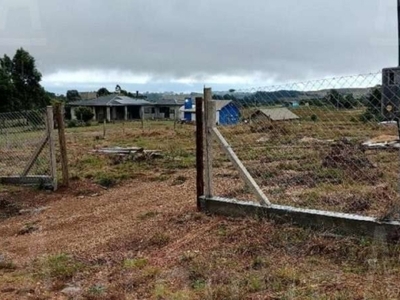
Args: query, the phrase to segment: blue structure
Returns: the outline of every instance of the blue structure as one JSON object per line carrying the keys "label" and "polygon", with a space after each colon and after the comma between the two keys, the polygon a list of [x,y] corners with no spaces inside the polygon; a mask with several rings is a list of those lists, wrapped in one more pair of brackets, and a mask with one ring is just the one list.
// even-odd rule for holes
{"label": "blue structure", "polygon": [[[218,108],[219,114],[219,119],[218,121],[219,125],[235,125],[239,123],[240,122],[240,118],[241,116],[240,111],[236,105],[232,102],[229,102],[229,103],[223,106],[219,109]],[[217,99],[217,107],[219,101]]]}
{"label": "blue structure", "polygon": [[299,101],[295,100],[291,100],[284,103],[285,108],[286,107],[293,108],[299,108],[300,106],[300,105]]}
{"label": "blue structure", "polygon": [[192,121],[192,113],[189,111],[193,109],[193,102],[191,98],[187,98],[186,97],[184,106],[185,110],[184,117],[185,121]]}
{"label": "blue structure", "polygon": [[[215,100],[216,104],[216,121],[218,125],[235,125],[240,123],[241,114],[239,108],[230,100]],[[187,98],[184,105],[180,109],[183,114],[181,117],[184,121],[189,122],[196,120],[196,113],[195,108],[193,104],[193,99]]]}

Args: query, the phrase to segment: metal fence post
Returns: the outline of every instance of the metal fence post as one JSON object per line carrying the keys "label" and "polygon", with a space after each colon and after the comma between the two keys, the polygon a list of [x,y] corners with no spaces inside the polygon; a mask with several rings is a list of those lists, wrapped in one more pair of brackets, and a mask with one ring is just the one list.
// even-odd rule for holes
{"label": "metal fence post", "polygon": [[50,173],[53,183],[53,189],[57,191],[57,177],[56,156],[55,144],[54,131],[54,114],[53,107],[48,105],[47,109],[46,120],[47,132],[49,139],[50,161]]}

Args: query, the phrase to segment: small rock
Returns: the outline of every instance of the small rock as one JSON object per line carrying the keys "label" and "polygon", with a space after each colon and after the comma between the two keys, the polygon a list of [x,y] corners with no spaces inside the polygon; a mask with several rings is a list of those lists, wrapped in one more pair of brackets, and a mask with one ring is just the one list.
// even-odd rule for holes
{"label": "small rock", "polygon": [[100,195],[97,193],[93,194],[92,193],[91,197],[98,197]]}
{"label": "small rock", "polygon": [[78,296],[81,292],[81,288],[77,287],[66,287],[68,288],[64,288],[61,292],[63,294],[67,296],[72,297]]}
{"label": "small rock", "polygon": [[262,137],[256,141],[258,142],[256,143],[264,143],[269,141],[271,139],[268,137]]}

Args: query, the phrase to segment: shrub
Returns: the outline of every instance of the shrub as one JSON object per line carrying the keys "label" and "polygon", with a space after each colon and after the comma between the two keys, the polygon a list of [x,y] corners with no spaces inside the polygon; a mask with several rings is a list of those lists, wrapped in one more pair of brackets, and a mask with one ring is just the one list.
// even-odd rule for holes
{"label": "shrub", "polygon": [[314,114],[311,116],[311,121],[316,122],[318,121],[318,116]]}
{"label": "shrub", "polygon": [[69,120],[67,123],[67,127],[69,128],[73,128],[78,126],[78,121],[74,119],[75,120]]}
{"label": "shrub", "polygon": [[33,110],[26,113],[26,117],[27,121],[30,125],[34,127],[45,124],[45,118],[44,114],[39,111],[35,110]]}
{"label": "shrub", "polygon": [[86,123],[93,119],[94,115],[91,109],[87,107],[79,107],[75,109],[75,114],[78,119],[79,120],[84,122],[85,123]]}
{"label": "shrub", "polygon": [[37,266],[39,268],[37,276],[38,275],[41,277],[54,279],[67,280],[72,278],[77,272],[81,271],[84,267],[80,262],[76,261],[73,257],[68,255],[62,252],[61,254],[49,256],[42,259],[36,262]]}
{"label": "shrub", "polygon": [[115,185],[116,184],[116,180],[113,178],[109,177],[105,175],[98,177],[97,183],[101,186],[107,188],[109,188]]}

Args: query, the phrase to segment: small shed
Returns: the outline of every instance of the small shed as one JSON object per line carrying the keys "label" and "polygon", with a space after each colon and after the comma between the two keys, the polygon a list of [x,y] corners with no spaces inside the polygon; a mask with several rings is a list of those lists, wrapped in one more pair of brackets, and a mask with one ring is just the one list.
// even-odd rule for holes
{"label": "small shed", "polygon": [[297,100],[288,100],[286,101],[285,101],[283,105],[284,107],[295,108],[299,108],[300,106],[300,102]]}
{"label": "small shed", "polygon": [[271,122],[288,121],[301,119],[299,117],[287,108],[272,108],[270,109],[260,109],[255,112],[251,115],[251,120],[254,121],[267,121]]}
{"label": "small shed", "polygon": [[[216,104],[216,119],[218,125],[234,125],[239,123],[241,114],[239,109],[232,100],[215,100]],[[185,105],[180,108],[180,116],[181,120],[188,121],[196,121],[196,107],[192,100],[193,99],[186,99]]]}
{"label": "small shed", "polygon": [[230,100],[216,100],[217,120],[218,124],[221,125],[234,125],[239,123],[240,121],[240,111],[236,105]]}

